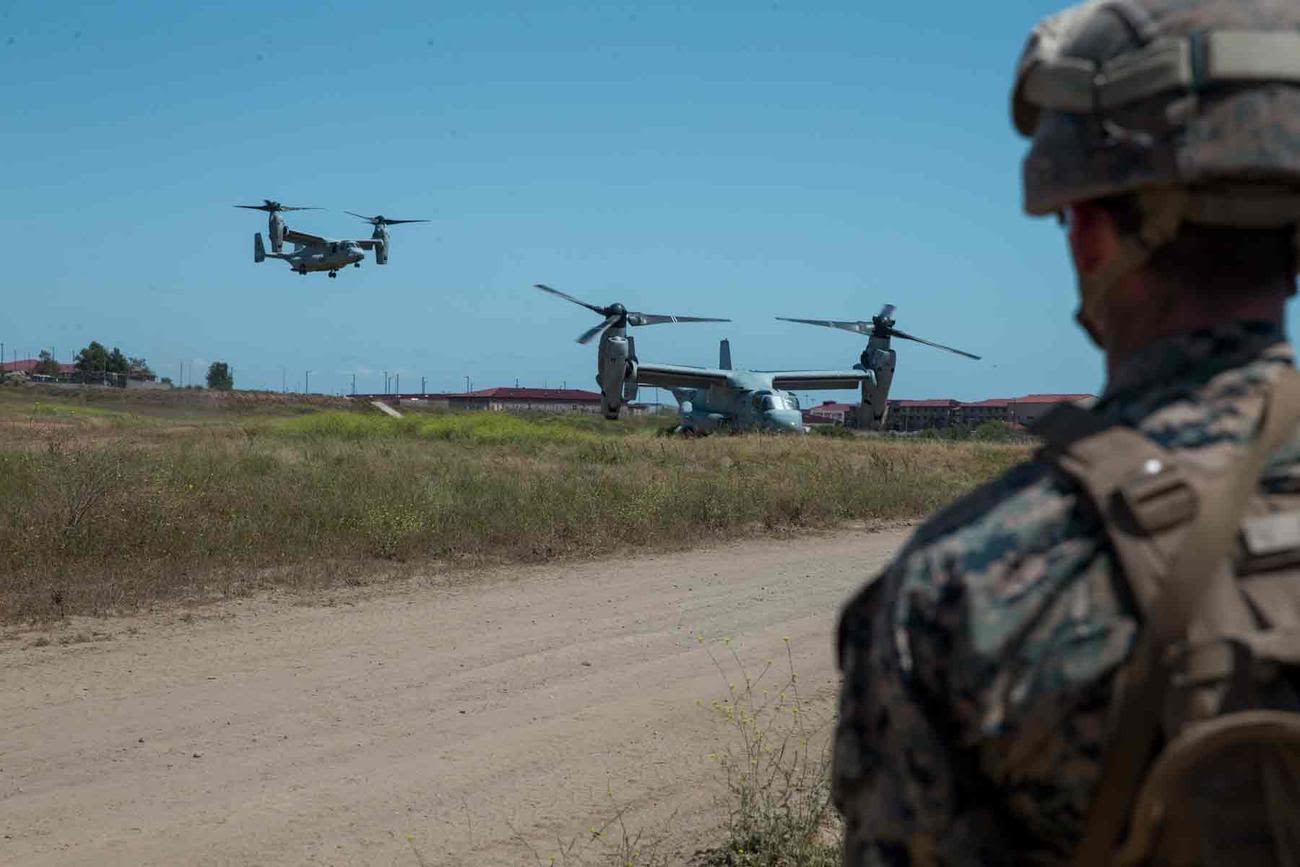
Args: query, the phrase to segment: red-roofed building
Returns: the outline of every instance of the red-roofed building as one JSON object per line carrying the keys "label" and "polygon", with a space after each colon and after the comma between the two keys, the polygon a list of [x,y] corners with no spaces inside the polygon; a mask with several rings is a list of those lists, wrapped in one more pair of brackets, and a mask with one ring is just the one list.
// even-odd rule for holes
{"label": "red-roofed building", "polygon": [[[444,408],[473,411],[527,411],[599,413],[601,409],[601,395],[597,392],[579,389],[563,389],[508,387],[499,387],[466,392],[382,394],[358,394],[353,397],[370,400],[411,401]],[[647,410],[643,404],[627,404],[623,410],[630,414],[641,414]]]}
{"label": "red-roofed building", "polygon": [[888,401],[887,427],[892,430],[911,431],[946,427],[952,424],[954,411],[960,405],[958,401],[950,399],[929,399],[915,400],[902,399]]}
{"label": "red-roofed building", "polygon": [[[39,363],[39,359],[33,358],[19,359],[7,362],[0,362],[0,372],[9,373],[25,373],[30,375]],[[73,365],[59,363],[59,370],[61,375],[69,375],[75,373],[76,369]]]}
{"label": "red-roofed building", "polygon": [[828,423],[846,425],[851,424],[857,409],[857,404],[842,403],[828,400],[821,404],[807,409],[803,411],[804,424],[824,424]]}
{"label": "red-roofed building", "polygon": [[1055,407],[1063,403],[1089,403],[1095,400],[1094,395],[1084,394],[1033,394],[1014,399],[1012,403],[1012,419],[1015,423],[1027,426],[1041,417]]}
{"label": "red-roofed building", "polygon": [[526,411],[581,412],[599,413],[601,397],[597,392],[578,389],[561,389],[498,387],[457,394],[450,394],[446,396],[450,405],[458,409],[501,411],[507,410]]}
{"label": "red-roofed building", "polygon": [[1012,399],[997,399],[988,399],[976,402],[962,402],[955,416],[954,423],[959,424],[976,426],[990,421],[1013,422]]}
{"label": "red-roofed building", "polygon": [[890,400],[886,429],[902,431],[914,431],[958,425],[977,426],[990,421],[1026,426],[1044,415],[1054,407],[1063,403],[1092,401],[1095,397],[1085,394],[1033,394],[1017,398],[999,398],[968,402],[945,399],[915,400]]}

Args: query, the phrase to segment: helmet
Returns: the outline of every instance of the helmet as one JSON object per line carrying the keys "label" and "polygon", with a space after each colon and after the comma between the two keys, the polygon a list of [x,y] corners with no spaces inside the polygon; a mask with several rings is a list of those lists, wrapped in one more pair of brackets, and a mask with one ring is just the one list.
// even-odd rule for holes
{"label": "helmet", "polygon": [[1023,165],[1024,207],[1032,215],[1050,214],[1082,201],[1132,193],[1142,220],[1136,233],[1122,237],[1119,251],[1106,266],[1081,278],[1083,305],[1079,318],[1091,332],[1104,320],[1106,290],[1123,275],[1143,265],[1156,250],[1173,240],[1184,222],[1261,229],[1300,226],[1300,3],[1295,0],[1090,0],[1042,21],[1031,35],[1019,63],[1012,99],[1012,118],[1018,131],[1033,140]]}
{"label": "helmet", "polygon": [[1031,35],[1018,67],[1011,111],[1017,130],[1033,140],[1023,168],[1025,210],[1034,215],[1050,214],[1078,201],[1158,188],[1187,190],[1184,218],[1197,222],[1246,227],[1281,227],[1300,221],[1300,4],[1293,0],[1092,0],[1044,20]]}

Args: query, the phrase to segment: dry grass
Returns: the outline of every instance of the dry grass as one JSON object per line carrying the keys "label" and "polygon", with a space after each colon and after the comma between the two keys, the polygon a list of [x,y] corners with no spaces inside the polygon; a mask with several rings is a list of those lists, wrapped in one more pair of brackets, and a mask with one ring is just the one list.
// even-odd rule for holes
{"label": "dry grass", "polygon": [[68,614],[110,614],[176,598],[236,594],[258,586],[338,583],[375,570],[377,563],[438,561],[455,565],[609,555],[633,547],[677,548],[720,537],[834,526],[845,522],[906,520],[930,511],[1021,458],[1024,448],[989,444],[755,436],[682,440],[658,436],[647,423],[607,424],[595,419],[433,414],[404,419],[292,406],[281,412],[177,408],[173,414],[131,411],[131,405],[91,406],[71,400],[5,393],[0,405],[0,620],[33,620]]}

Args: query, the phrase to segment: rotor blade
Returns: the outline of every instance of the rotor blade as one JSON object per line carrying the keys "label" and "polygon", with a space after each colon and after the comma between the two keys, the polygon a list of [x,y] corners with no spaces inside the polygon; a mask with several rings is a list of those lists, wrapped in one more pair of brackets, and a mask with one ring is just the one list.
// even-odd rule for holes
{"label": "rotor blade", "polygon": [[407,220],[391,219],[380,216],[374,216],[374,217],[362,215],[349,211],[344,212],[375,225],[389,225],[430,222],[429,220]]}
{"label": "rotor blade", "polygon": [[892,304],[884,304],[878,317],[884,319],[892,319],[893,315],[897,308]]}
{"label": "rotor blade", "polygon": [[297,207],[281,206],[280,210],[285,211],[317,210],[322,210],[322,208],[316,207]]}
{"label": "rotor blade", "polygon": [[584,345],[588,343],[597,335],[616,322],[617,322],[619,317],[615,316],[610,316],[601,323],[585,332],[577,338],[577,343]]}
{"label": "rotor blade", "polygon": [[535,284],[535,287],[545,292],[552,294],[596,312],[602,315],[606,315],[604,308],[584,302],[565,293],[543,284]]}
{"label": "rotor blade", "polygon": [[861,334],[870,334],[872,324],[859,321],[845,321],[791,318],[790,317],[774,317],[779,320],[839,329]]}
{"label": "rotor blade", "polygon": [[936,348],[944,350],[975,360],[980,360],[980,356],[968,352],[920,338],[899,330],[890,328],[890,332],[891,336],[913,341]]}
{"label": "rotor blade", "polygon": [[266,211],[271,210],[265,205],[237,205],[234,207],[240,208],[260,210]]}
{"label": "rotor blade", "polygon": [[694,322],[730,322],[730,319],[702,317],[665,315],[630,312],[628,316],[628,325],[637,326],[671,323]]}

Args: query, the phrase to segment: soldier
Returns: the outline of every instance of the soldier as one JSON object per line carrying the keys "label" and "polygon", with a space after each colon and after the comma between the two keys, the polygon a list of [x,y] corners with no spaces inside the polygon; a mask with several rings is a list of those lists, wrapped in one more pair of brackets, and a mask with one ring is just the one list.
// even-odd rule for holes
{"label": "soldier", "polygon": [[[1079,322],[1106,356],[1107,384],[1095,408],[1052,415],[1043,425],[1043,451],[923,524],[888,569],[847,604],[840,623],[838,653],[844,679],[834,753],[833,796],[845,820],[847,865],[1209,863],[1214,827],[1257,819],[1268,827],[1232,830],[1237,863],[1297,863],[1297,848],[1250,849],[1287,822],[1295,835],[1300,789],[1280,801],[1259,789],[1190,790],[1208,780],[1217,785],[1251,762],[1236,758],[1191,782],[1176,773],[1188,737],[1204,748],[1207,718],[1264,706],[1296,709],[1295,666],[1300,659],[1300,574],[1266,571],[1300,559],[1300,515],[1281,513],[1300,491],[1300,390],[1282,327],[1285,301],[1294,292],[1300,219],[1300,4],[1293,0],[1094,0],[1043,21],[1028,40],[1013,94],[1014,124],[1033,143],[1022,168],[1027,213],[1061,216],[1080,287]],[[1231,738],[1291,736],[1289,785],[1300,785],[1299,715],[1282,714],[1269,735],[1231,727]],[[1256,665],[1272,652],[1273,675]]]}

